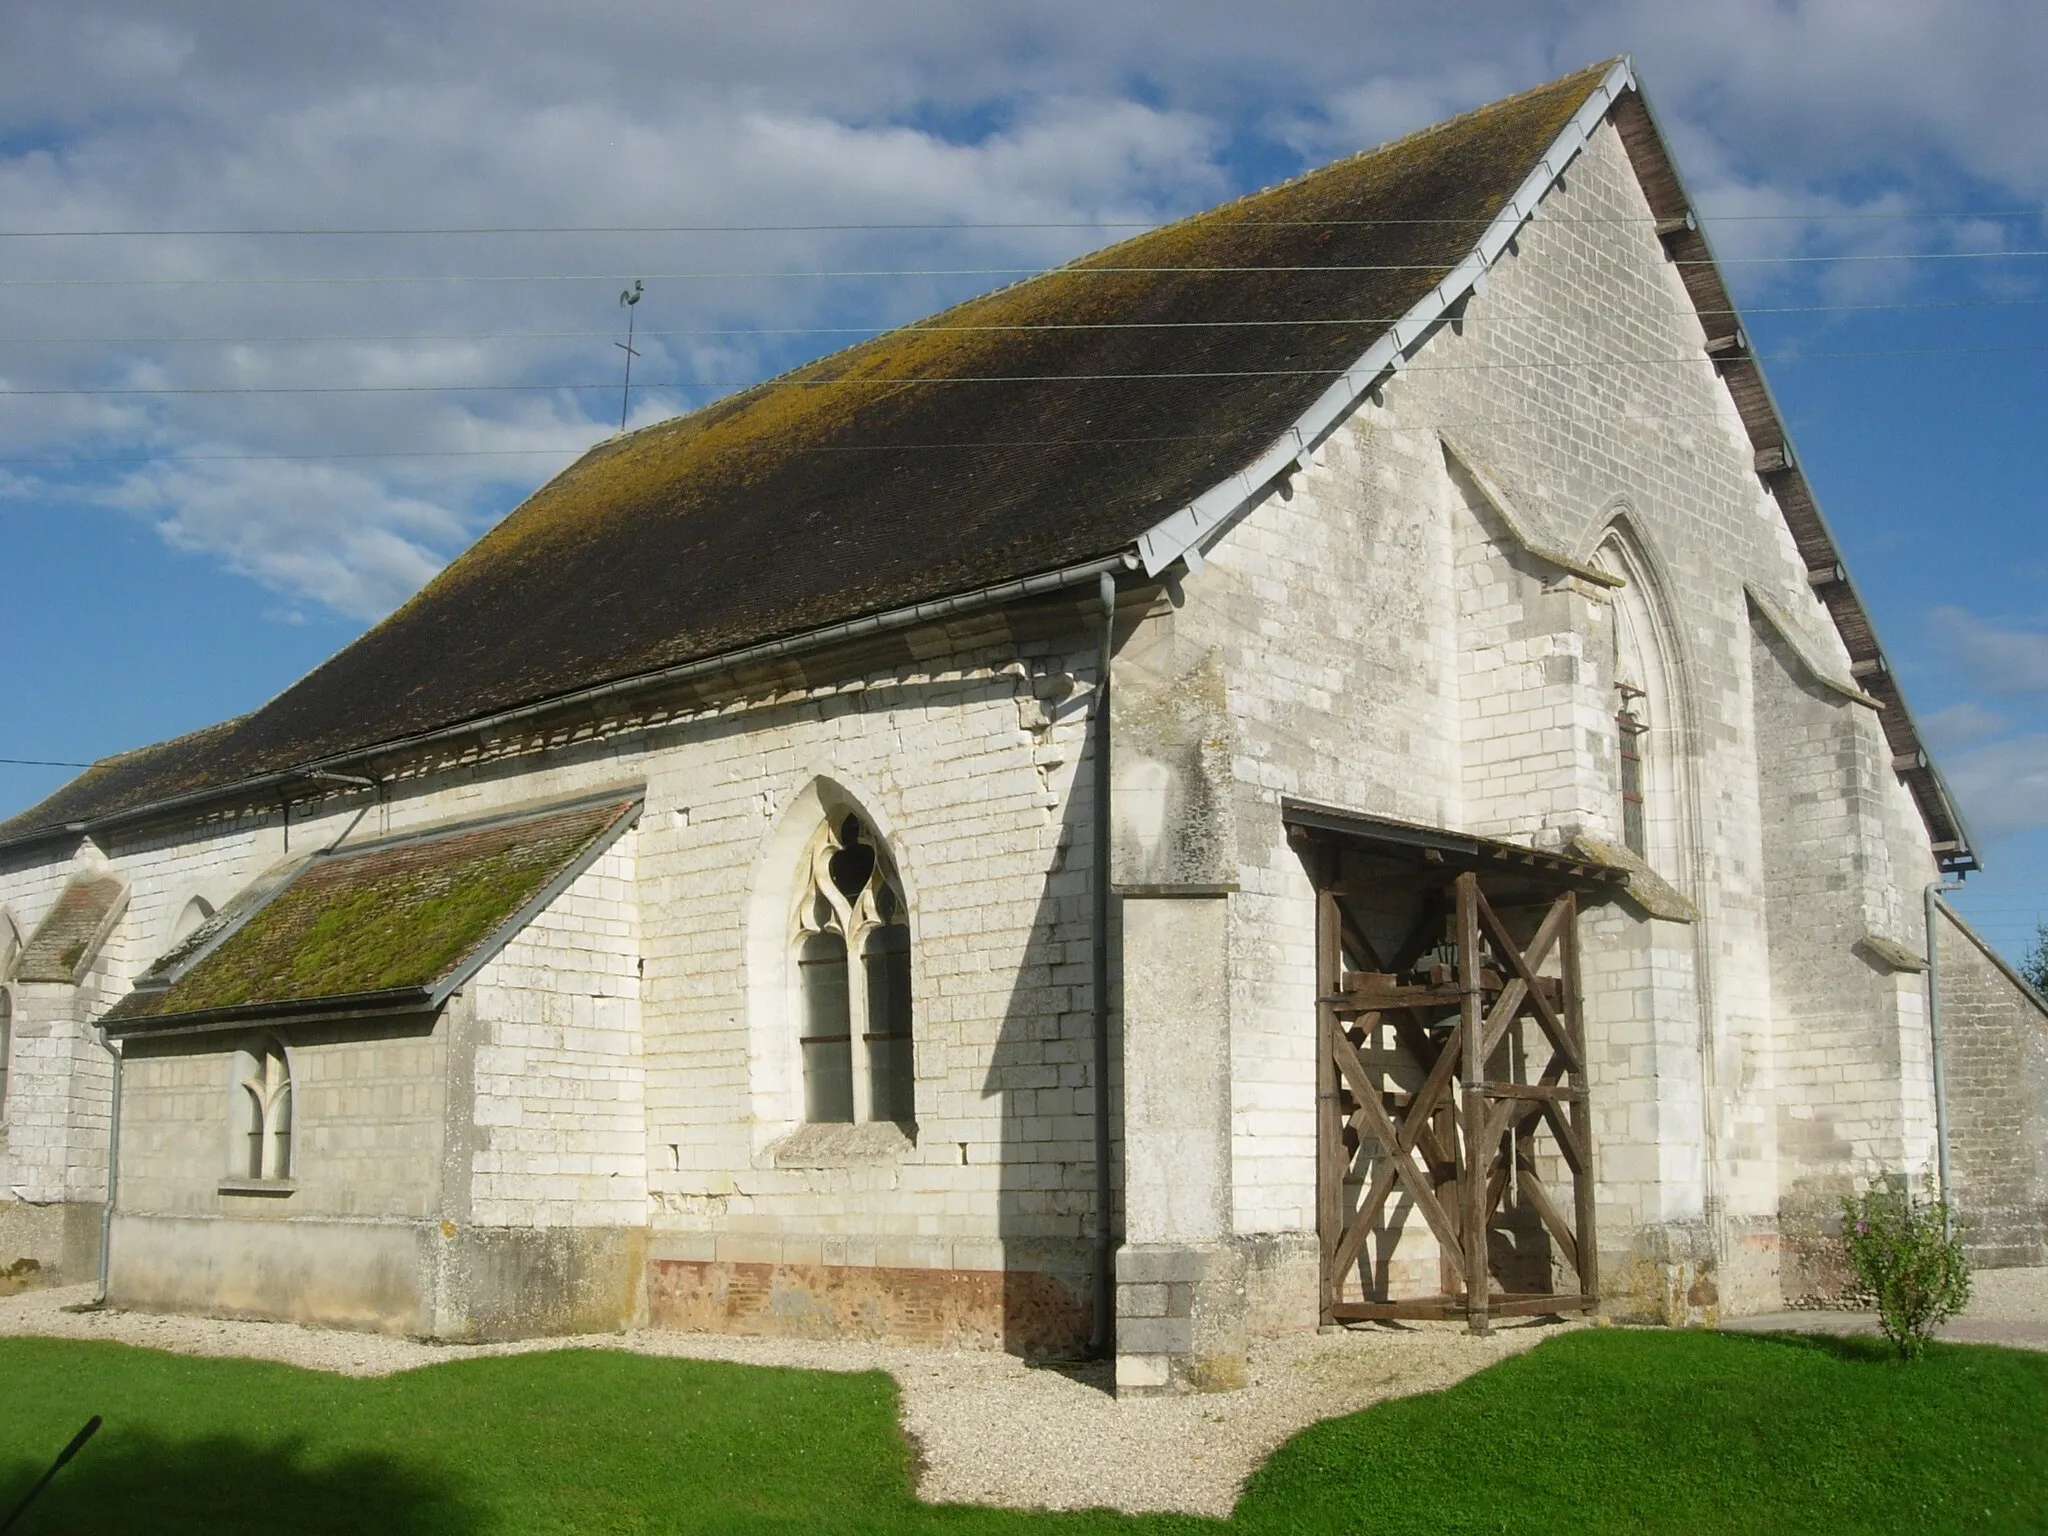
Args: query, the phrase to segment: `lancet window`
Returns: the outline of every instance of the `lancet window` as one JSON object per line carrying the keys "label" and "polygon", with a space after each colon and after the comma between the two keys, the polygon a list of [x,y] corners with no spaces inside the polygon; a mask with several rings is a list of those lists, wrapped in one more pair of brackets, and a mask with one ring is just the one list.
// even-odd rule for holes
{"label": "lancet window", "polygon": [[1648,858],[1649,851],[1645,810],[1643,747],[1650,728],[1641,713],[1640,704],[1645,695],[1643,690],[1624,682],[1616,684],[1620,700],[1616,716],[1622,824],[1625,846],[1639,857]]}
{"label": "lancet window", "polygon": [[1605,659],[1613,690],[1617,803],[1612,807],[1621,842],[1630,852],[1661,872],[1678,869],[1683,817],[1682,777],[1667,624],[1661,623],[1646,561],[1618,529],[1602,545],[1595,560],[1624,581],[1612,595],[1611,654]]}
{"label": "lancet window", "polygon": [[805,1117],[810,1122],[912,1121],[914,1117],[910,937],[903,894],[873,833],[850,812],[821,826],[808,851],[793,927]]}
{"label": "lancet window", "polygon": [[278,1041],[270,1040],[237,1053],[233,1103],[234,1129],[231,1145],[231,1172],[236,1177],[254,1180],[284,1180],[293,1177],[293,1086],[289,1060]]}

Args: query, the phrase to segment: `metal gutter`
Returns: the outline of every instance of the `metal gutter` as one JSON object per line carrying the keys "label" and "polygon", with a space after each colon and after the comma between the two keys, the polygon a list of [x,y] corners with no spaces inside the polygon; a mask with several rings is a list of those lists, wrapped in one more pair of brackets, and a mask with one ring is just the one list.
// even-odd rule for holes
{"label": "metal gutter", "polygon": [[1938,879],[1925,885],[1923,895],[1926,940],[1926,990],[1932,1084],[1936,1125],[1936,1147],[1940,1198],[1943,1206],[1945,1234],[1952,1237],[1955,1206],[1952,1179],[1944,1045],[1941,1016],[1940,973],[1937,914],[1948,909],[1940,897],[1943,891],[1960,889],[1960,882]]}
{"label": "metal gutter", "polygon": [[935,622],[963,613],[1091,584],[1102,574],[1130,570],[1136,559],[1128,550],[1079,564],[873,614],[646,673],[640,673],[445,726],[344,751],[279,770],[168,797],[101,816],[29,830],[0,840],[2,850],[133,824],[299,782],[332,777],[339,766],[410,753],[439,742],[488,733],[543,716],[713,674],[774,661],[804,651]]}
{"label": "metal gutter", "polygon": [[323,998],[239,1004],[164,1016],[174,1022],[160,1022],[158,1017],[131,1022],[115,1021],[104,1028],[112,1039],[169,1037],[260,1024],[281,1024],[300,1021],[374,1018],[428,1012],[433,1007],[430,990],[423,985]]}
{"label": "metal gutter", "polygon": [[1590,139],[1614,103],[1636,85],[1630,60],[1618,60],[1548,147],[1536,167],[1482,233],[1474,249],[1370,347],[1258,458],[1139,536],[1136,547],[1145,573],[1155,576],[1203,545],[1237,509],[1262,492],[1276,478],[1305,463],[1315,446],[1391,373],[1400,371],[1425,339],[1468,294],[1483,292],[1487,270],[1502,256],[1543,198]]}
{"label": "metal gutter", "polygon": [[1117,588],[1114,576],[1104,572],[1098,579],[1100,622],[1097,687],[1091,723],[1094,737],[1091,966],[1092,976],[1092,1102],[1095,1202],[1093,1301],[1090,1350],[1098,1358],[1112,1355],[1115,1347],[1114,1206],[1112,1159],[1110,1069],[1110,934],[1113,765],[1110,708]]}

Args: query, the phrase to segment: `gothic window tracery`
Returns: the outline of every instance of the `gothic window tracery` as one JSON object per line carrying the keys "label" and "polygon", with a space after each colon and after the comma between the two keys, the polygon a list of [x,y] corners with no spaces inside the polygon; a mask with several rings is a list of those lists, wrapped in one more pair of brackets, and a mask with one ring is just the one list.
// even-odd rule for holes
{"label": "gothic window tracery", "polygon": [[793,924],[805,1120],[813,1122],[913,1121],[915,1117],[911,995],[911,949],[905,900],[879,844],[857,815],[846,813],[821,825],[806,856]]}

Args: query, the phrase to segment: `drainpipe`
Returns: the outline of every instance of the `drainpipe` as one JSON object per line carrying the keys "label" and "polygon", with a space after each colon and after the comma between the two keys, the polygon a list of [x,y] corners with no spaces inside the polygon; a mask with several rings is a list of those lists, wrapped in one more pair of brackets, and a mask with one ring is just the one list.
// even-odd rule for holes
{"label": "drainpipe", "polygon": [[103,1027],[95,1027],[95,1040],[111,1059],[112,1082],[107,1154],[106,1190],[101,1219],[101,1243],[99,1255],[97,1306],[106,1304],[109,1287],[111,1230],[116,1208],[118,1182],[118,1160],[122,1102],[123,1062],[122,1052],[111,1040]]}
{"label": "drainpipe", "polygon": [[1095,729],[1094,782],[1092,981],[1093,991],[1095,1211],[1094,1294],[1090,1352],[1100,1358],[1114,1351],[1113,1192],[1111,1153],[1109,920],[1111,895],[1110,846],[1111,832],[1110,681],[1117,588],[1113,574],[1105,570],[1099,577],[1100,626],[1097,686],[1093,712]]}
{"label": "drainpipe", "polygon": [[1946,1073],[1941,1028],[1937,917],[1942,906],[1940,892],[1962,889],[1962,882],[1938,879],[1925,885],[1923,895],[1927,960],[1927,1008],[1935,1108],[1939,1190],[1945,1211],[1945,1235],[1953,1237],[1953,1203],[1946,1095]]}

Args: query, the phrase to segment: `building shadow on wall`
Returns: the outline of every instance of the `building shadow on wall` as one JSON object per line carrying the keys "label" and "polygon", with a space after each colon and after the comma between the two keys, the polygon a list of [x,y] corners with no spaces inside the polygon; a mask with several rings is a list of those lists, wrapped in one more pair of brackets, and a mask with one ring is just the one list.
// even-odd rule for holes
{"label": "building shadow on wall", "polygon": [[[383,1536],[468,1536],[490,1528],[484,1512],[467,1501],[449,1478],[393,1456],[369,1453],[316,1457],[298,1437],[263,1441],[233,1435],[185,1440],[121,1435],[117,1431],[88,1444],[24,1513],[14,1529],[21,1533],[203,1533],[220,1536],[288,1531],[304,1536],[374,1531]],[[47,1463],[12,1459],[0,1465],[0,1514],[11,1509],[45,1471]]]}
{"label": "building shadow on wall", "polygon": [[[1043,835],[1046,852],[1041,883],[984,1081],[983,1094],[999,1101],[998,1226],[1004,1254],[1002,1325],[1005,1352],[1035,1360],[1072,1362],[1087,1355],[1094,1323],[1096,1194],[1093,937],[1096,920],[1092,868],[1094,856],[1093,722],[1087,748]],[[1121,1189],[1118,1061],[1121,1047],[1113,1008],[1110,1022],[1112,1190]],[[1035,679],[1046,720],[1085,706],[1086,693],[1057,697],[1075,684]],[[1108,916],[1115,955],[1115,900]]]}

